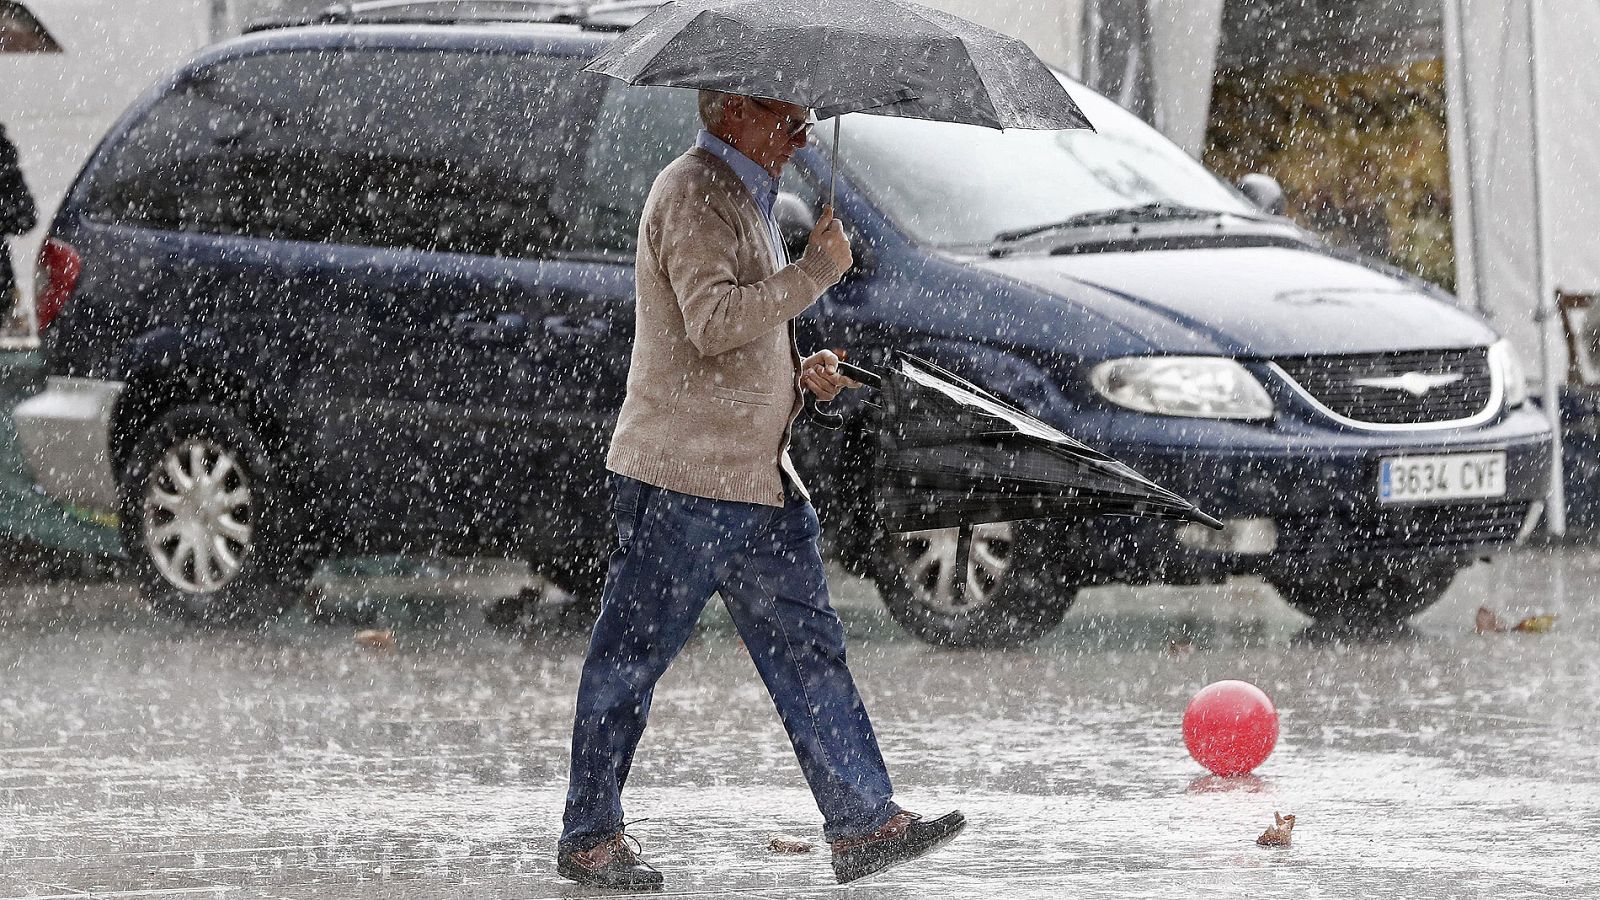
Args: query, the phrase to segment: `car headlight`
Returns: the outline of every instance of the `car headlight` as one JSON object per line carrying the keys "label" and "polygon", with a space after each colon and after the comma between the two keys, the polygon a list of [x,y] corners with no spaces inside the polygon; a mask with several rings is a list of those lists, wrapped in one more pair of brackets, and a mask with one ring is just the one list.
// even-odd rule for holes
{"label": "car headlight", "polygon": [[1098,364],[1090,373],[1091,384],[1099,394],[1112,403],[1141,412],[1199,418],[1250,420],[1270,419],[1274,412],[1272,401],[1262,384],[1240,363],[1227,357],[1134,357],[1114,359]]}
{"label": "car headlight", "polygon": [[1529,394],[1526,371],[1515,348],[1508,340],[1502,339],[1490,347],[1489,358],[1491,366],[1495,367],[1504,387],[1504,405],[1507,410],[1526,404]]}

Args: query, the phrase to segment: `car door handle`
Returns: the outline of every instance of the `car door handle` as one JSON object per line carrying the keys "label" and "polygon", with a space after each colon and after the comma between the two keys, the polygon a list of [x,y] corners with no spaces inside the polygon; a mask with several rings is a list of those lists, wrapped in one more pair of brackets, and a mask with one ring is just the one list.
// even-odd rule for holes
{"label": "car door handle", "polygon": [[506,312],[493,314],[468,312],[455,314],[450,320],[450,330],[453,338],[464,343],[487,345],[511,345],[526,342],[530,336],[530,329],[527,317],[520,313]]}

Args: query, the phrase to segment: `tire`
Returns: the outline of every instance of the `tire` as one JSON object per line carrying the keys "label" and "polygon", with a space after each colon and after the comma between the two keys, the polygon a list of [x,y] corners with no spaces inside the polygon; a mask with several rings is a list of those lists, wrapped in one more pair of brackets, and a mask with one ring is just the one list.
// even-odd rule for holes
{"label": "tire", "polygon": [[212,626],[257,626],[282,614],[299,600],[316,565],[316,554],[302,546],[305,516],[291,478],[268,453],[257,434],[232,413],[220,407],[195,404],[169,409],[135,439],[120,480],[121,538],[142,593],[156,611],[184,620]]}
{"label": "tire", "polygon": [[1058,626],[1076,597],[1078,586],[1050,552],[1046,533],[1038,522],[1012,522],[976,526],[973,530],[966,597],[956,600],[953,579],[957,529],[880,535],[872,573],[889,614],[911,634],[933,645],[963,648],[1002,648],[1019,646],[1038,638]]}
{"label": "tire", "polygon": [[1363,563],[1334,566],[1310,575],[1289,574],[1270,576],[1269,581],[1289,605],[1323,625],[1353,625],[1363,627],[1392,628],[1425,609],[1443,597],[1460,568],[1455,562],[1398,561],[1390,564]]}

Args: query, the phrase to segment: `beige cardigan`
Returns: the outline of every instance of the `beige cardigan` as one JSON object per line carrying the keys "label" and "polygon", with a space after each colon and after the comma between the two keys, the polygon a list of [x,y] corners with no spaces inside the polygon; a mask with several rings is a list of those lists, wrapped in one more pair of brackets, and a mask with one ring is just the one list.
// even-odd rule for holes
{"label": "beige cardigan", "polygon": [[711,153],[696,147],[674,161],[656,178],[642,214],[637,251],[635,334],[626,394],[607,460],[608,469],[658,487],[707,498],[783,506],[780,466],[804,493],[788,453],[790,427],[802,408],[798,355],[788,323],[844,274],[834,261],[819,250],[809,250],[801,260],[776,271],[767,224],[737,174]]}

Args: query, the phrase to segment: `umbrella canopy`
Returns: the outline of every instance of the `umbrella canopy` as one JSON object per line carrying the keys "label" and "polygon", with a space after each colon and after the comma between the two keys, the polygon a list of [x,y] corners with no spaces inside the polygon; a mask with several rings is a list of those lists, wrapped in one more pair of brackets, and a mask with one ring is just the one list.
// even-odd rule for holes
{"label": "umbrella canopy", "polygon": [[707,89],[785,101],[812,108],[820,119],[857,111],[1006,128],[1053,129],[1087,128],[1091,125],[1047,66],[1022,42],[951,15],[901,0],[677,0],[658,9],[624,33],[585,69],[637,84]]}
{"label": "umbrella canopy", "polygon": [[1131,468],[1027,414],[936,365],[904,353],[897,353],[888,372],[880,377],[851,366],[846,373],[879,387],[882,401],[874,425],[879,446],[875,464],[878,508],[888,532],[908,532],[1032,518],[1087,518],[1104,515],[1143,516],[1198,522],[1219,529],[1222,524],[1187,500],[1141,476]]}

